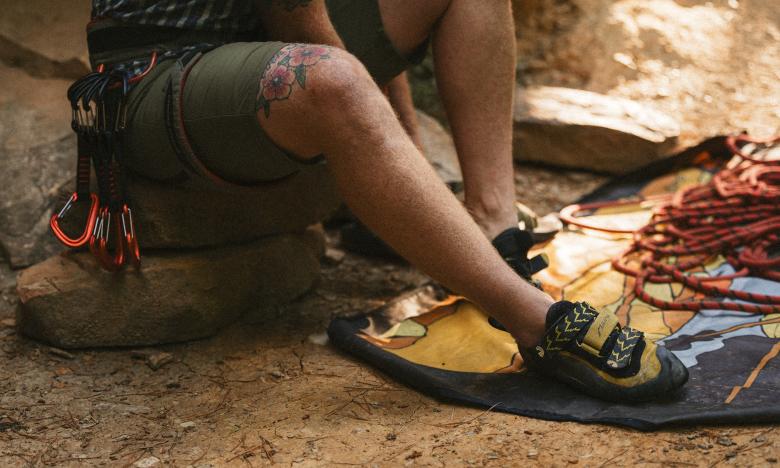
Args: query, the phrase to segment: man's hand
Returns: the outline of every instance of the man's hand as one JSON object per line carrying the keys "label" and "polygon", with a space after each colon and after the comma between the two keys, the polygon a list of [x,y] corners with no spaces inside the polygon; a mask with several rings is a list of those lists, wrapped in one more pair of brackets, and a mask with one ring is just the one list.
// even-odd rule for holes
{"label": "man's hand", "polygon": [[344,45],[335,30],[329,18],[324,0],[255,0],[262,26],[267,35],[268,40],[296,43],[295,42],[329,45],[344,49]]}

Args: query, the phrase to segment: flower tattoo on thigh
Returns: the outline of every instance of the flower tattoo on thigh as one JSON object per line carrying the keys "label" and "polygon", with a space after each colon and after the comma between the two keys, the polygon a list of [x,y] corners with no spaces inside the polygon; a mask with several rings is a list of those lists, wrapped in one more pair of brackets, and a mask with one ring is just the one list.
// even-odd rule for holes
{"label": "flower tattoo on thigh", "polygon": [[270,106],[272,101],[286,100],[290,97],[296,84],[305,90],[306,84],[307,69],[314,66],[321,61],[330,58],[330,48],[324,46],[293,44],[284,47],[273,57],[260,79],[260,87],[257,97],[257,109],[262,108],[266,118],[270,118]]}

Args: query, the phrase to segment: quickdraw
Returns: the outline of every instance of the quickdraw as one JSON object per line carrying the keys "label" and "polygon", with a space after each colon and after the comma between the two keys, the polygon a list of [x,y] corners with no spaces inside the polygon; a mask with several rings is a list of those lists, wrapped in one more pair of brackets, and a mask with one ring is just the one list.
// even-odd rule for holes
{"label": "quickdraw", "polygon": [[[726,146],[734,156],[724,169],[714,174],[709,183],[683,189],[674,194],[650,198],[576,205],[564,208],[560,214],[563,221],[571,225],[604,232],[633,234],[633,243],[627,251],[612,261],[614,269],[635,278],[634,293],[641,300],[661,309],[697,311],[704,309],[721,309],[763,314],[780,313],[780,296],[752,293],[729,288],[722,284],[733,279],[748,276],[780,281],[780,256],[775,255],[780,246],[780,160],[765,156],[780,146],[780,136],[769,140],[757,140],[744,135],[726,138]],[[577,215],[602,208],[636,205],[644,208],[652,207],[652,217],[648,224],[637,230],[603,227]],[[651,295],[647,290],[647,283],[680,283],[706,298],[668,301]],[[705,265],[718,256],[724,257],[735,270],[733,274],[717,276],[698,276],[705,271]]]}
{"label": "quickdraw", "polygon": [[[150,72],[157,62],[157,54],[153,53],[146,70],[134,76],[128,71],[115,69],[108,70],[102,65],[95,71],[73,83],[67,93],[72,112],[72,128],[77,135],[77,155],[76,188],[63,207],[50,218],[50,226],[55,236],[67,247],[78,248],[87,245],[102,267],[109,271],[118,271],[129,261],[138,267],[141,259],[130,203],[126,191],[124,163],[122,151],[127,112],[126,99],[131,86]],[[84,226],[76,237],[67,234],[61,223],[74,207],[83,202],[89,202]],[[92,192],[90,180],[93,166],[97,185],[97,193]]]}

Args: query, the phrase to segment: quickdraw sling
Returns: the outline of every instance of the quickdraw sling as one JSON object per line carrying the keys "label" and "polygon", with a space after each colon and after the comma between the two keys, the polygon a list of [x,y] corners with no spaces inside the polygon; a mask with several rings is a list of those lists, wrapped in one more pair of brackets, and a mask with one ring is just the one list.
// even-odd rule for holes
{"label": "quickdraw sling", "polygon": [[[156,65],[157,55],[153,52],[148,67],[141,73],[134,76],[129,70],[109,69],[101,65],[96,70],[73,83],[67,93],[72,112],[72,128],[77,136],[77,156],[76,189],[62,208],[51,217],[50,226],[56,237],[67,247],[78,248],[87,245],[102,267],[109,271],[118,271],[128,262],[139,268],[141,257],[130,202],[126,189],[125,171],[122,151],[127,111],[126,101],[131,85],[144,77]],[[83,229],[75,237],[67,234],[61,223],[75,206],[83,203],[89,203]],[[98,193],[92,192],[91,181],[93,167]]]}

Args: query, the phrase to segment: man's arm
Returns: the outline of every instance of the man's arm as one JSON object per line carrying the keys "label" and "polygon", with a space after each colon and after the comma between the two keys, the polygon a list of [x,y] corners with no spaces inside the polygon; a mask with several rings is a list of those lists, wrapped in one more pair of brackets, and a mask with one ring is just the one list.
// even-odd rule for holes
{"label": "man's arm", "polygon": [[285,42],[298,42],[329,45],[344,49],[344,45],[330,21],[324,0],[255,0],[262,26],[269,39]]}

